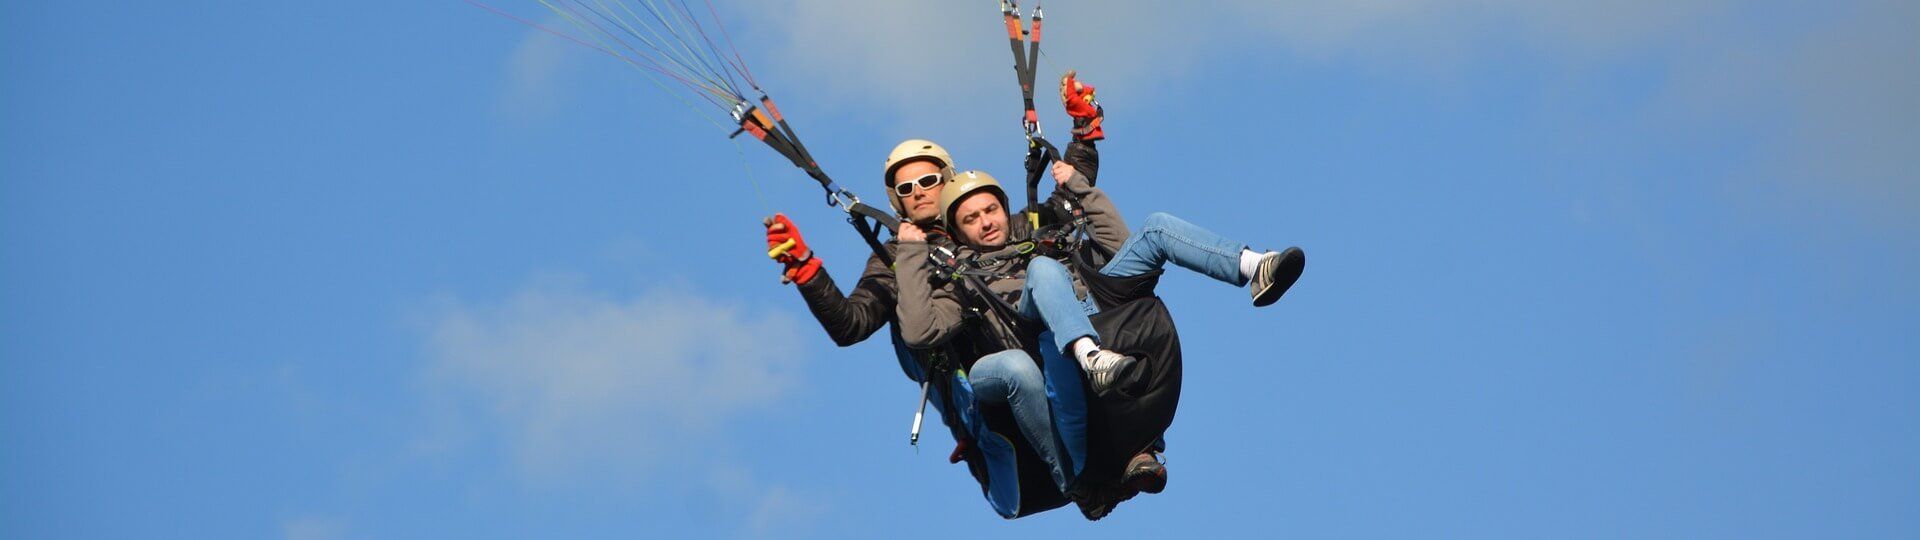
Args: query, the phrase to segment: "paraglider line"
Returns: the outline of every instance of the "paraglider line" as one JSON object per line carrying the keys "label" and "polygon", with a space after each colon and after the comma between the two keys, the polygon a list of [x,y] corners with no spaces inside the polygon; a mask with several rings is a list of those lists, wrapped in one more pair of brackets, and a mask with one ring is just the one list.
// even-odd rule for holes
{"label": "paraglider line", "polygon": [[[559,8],[545,0],[538,0],[562,16],[568,17],[570,22],[591,34],[607,37],[645,59],[646,55],[595,22],[586,18],[573,5],[561,2]],[[718,94],[739,94],[729,88],[720,88],[725,85],[709,79],[703,83],[695,83],[690,80],[692,70],[688,70],[687,76],[674,75],[675,78],[697,89]],[[653,70],[666,73],[662,66],[648,57],[647,62],[654,65]],[[604,14],[587,7],[587,10],[605,18]]]}
{"label": "paraglider line", "polygon": [[[675,38],[675,42],[695,60],[704,65],[705,69],[710,72],[717,73],[721,70],[714,69],[709,59],[687,44],[692,38],[673,22],[667,21],[668,17],[662,15],[659,9],[651,0],[642,3],[649,14],[660,26],[665,27],[670,34]],[[734,94],[739,94],[736,88]]]}
{"label": "paraglider line", "polygon": [[[683,60],[675,57],[676,53],[665,50],[651,40],[637,33],[632,24],[617,15],[609,15],[603,2],[595,0],[595,3],[601,5],[600,9],[590,8],[579,2],[581,7],[621,29],[626,34],[638,40],[648,48],[653,50],[668,60],[682,72],[691,76],[700,70]],[[725,87],[725,92],[737,95],[741,94],[736,86],[718,79],[708,72],[698,77],[715,87]],[[596,28],[629,49],[639,52],[612,33],[595,25]],[[638,18],[624,3],[614,2],[624,10]]]}
{"label": "paraglider line", "polygon": [[467,3],[494,13],[532,28],[595,50],[622,60],[630,64],[659,73],[687,85],[691,88],[705,90],[700,85],[680,76],[655,67],[638,64],[633,59],[602,46],[587,42],[574,37],[493,7],[475,0],[461,0]]}
{"label": "paraglider line", "polygon": [[717,12],[713,6],[711,0],[707,0],[706,3],[713,18],[735,59],[737,66],[751,87],[760,92],[764,93],[751,73],[730,36]]}
{"label": "paraglider line", "polygon": [[725,68],[727,63],[723,55],[719,54],[719,50],[717,46],[705,31],[704,27],[694,18],[686,7],[684,2],[680,0],[674,0],[673,4],[678,10],[683,18],[690,23],[699,34],[702,39],[707,45],[709,51],[712,51]]}

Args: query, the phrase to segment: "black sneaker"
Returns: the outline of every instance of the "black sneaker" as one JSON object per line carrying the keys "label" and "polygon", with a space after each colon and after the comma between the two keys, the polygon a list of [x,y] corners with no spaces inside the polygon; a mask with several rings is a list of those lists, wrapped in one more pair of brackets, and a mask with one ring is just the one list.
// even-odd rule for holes
{"label": "black sneaker", "polygon": [[1123,484],[1140,492],[1151,494],[1157,494],[1163,491],[1168,481],[1168,472],[1163,462],[1159,460],[1159,454],[1150,450],[1136,455],[1129,463],[1123,473],[1121,480]]}
{"label": "black sneaker", "polygon": [[1264,254],[1250,283],[1253,307],[1262,307],[1274,303],[1296,282],[1303,272],[1305,261],[1304,252],[1296,247],[1291,247],[1281,252]]}

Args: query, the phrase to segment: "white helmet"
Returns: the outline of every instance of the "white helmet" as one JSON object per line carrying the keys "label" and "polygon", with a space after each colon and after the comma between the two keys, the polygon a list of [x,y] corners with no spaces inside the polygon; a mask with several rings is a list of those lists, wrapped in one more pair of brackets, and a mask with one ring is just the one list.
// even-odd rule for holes
{"label": "white helmet", "polygon": [[893,175],[898,168],[908,163],[921,160],[929,161],[939,167],[942,172],[951,175],[953,171],[953,161],[949,153],[941,146],[928,140],[920,139],[909,139],[898,144],[890,153],[886,160],[883,175],[883,185],[887,186],[887,195],[892,206],[896,213],[904,217],[907,213],[899,196],[893,188]]}

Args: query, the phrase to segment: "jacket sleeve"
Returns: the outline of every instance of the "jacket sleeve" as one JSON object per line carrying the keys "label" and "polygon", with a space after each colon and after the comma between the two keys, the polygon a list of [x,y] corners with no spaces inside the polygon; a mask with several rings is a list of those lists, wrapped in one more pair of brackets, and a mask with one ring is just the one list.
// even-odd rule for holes
{"label": "jacket sleeve", "polygon": [[896,266],[900,297],[896,307],[902,339],[909,348],[929,348],[943,345],[955,336],[964,323],[964,310],[950,287],[935,286],[933,282],[934,273],[929,260],[929,246],[923,242],[900,242]]}
{"label": "jacket sleeve", "polygon": [[823,328],[838,346],[845,347],[865,340],[890,321],[894,315],[897,292],[893,271],[885,266],[877,256],[870,256],[865,269],[850,295],[845,295],[824,269],[812,279],[797,287],[812,312]]}
{"label": "jacket sleeve", "polygon": [[1109,197],[1101,189],[1094,187],[1085,175],[1076,172],[1063,187],[1078,198],[1088,220],[1093,240],[1109,253],[1117,252],[1129,236],[1130,232],[1121,216]]}
{"label": "jacket sleeve", "polygon": [[1079,172],[1087,176],[1089,185],[1097,185],[1099,165],[1099,156],[1095,141],[1072,141],[1064,151],[1061,159],[1067,162]]}

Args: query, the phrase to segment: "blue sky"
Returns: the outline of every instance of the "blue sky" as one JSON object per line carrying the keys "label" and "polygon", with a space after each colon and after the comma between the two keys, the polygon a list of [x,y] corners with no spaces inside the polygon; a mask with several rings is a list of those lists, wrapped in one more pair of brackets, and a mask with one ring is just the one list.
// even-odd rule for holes
{"label": "blue sky", "polygon": [[[1044,80],[1072,66],[1099,87],[1110,114],[1102,180],[1131,220],[1166,210],[1261,247],[1304,246],[1311,258],[1305,278],[1279,305],[1254,311],[1243,294],[1188,273],[1162,283],[1187,347],[1187,389],[1170,440],[1171,487],[1089,525],[1069,509],[1006,523],[994,517],[936,432],[917,454],[904,443],[916,393],[879,342],[835,349],[762,254],[758,218],[778,210],[793,215],[835,275],[851,281],[864,249],[804,177],[763,148],[740,144],[616,62],[457,2],[0,3],[0,382],[0,536],[11,538],[722,538],[1024,535],[1573,538],[1914,538],[1920,526],[1920,157],[1920,10],[1905,2],[1256,2],[1181,3],[1050,1]],[[968,166],[1017,175],[1017,98],[992,2],[716,2],[744,54],[830,174],[874,199],[883,152],[905,137],[935,138]],[[1063,131],[1065,117],[1048,107],[1042,122]]]}

